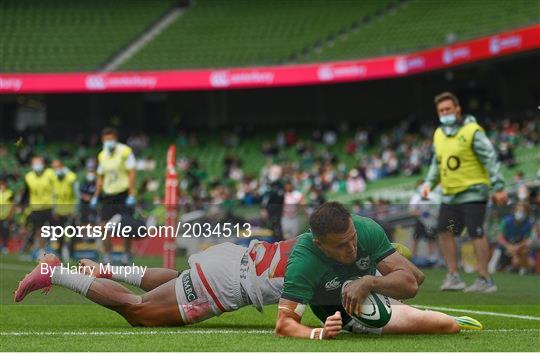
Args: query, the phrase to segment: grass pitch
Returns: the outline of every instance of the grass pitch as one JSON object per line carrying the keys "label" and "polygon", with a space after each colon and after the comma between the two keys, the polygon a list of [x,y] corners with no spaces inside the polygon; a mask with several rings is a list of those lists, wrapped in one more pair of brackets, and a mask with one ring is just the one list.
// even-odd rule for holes
{"label": "grass pitch", "polygon": [[[540,277],[536,275],[520,276],[509,274],[497,274],[495,278],[500,290],[493,294],[440,293],[437,289],[444,275],[444,271],[426,271],[427,279],[417,297],[407,303],[444,308],[446,313],[458,315],[468,314],[484,323],[485,330],[480,332],[465,331],[457,335],[387,335],[381,336],[342,334],[334,341],[313,341],[274,337],[273,332],[277,306],[267,306],[263,314],[259,314],[254,308],[245,308],[193,326],[164,328],[133,328],[119,315],[92,303],[78,295],[59,287],[54,287],[50,294],[46,296],[36,292],[28,296],[22,304],[15,304],[11,297],[17,283],[35,264],[19,261],[13,256],[1,256],[0,269],[0,350],[5,351],[344,351],[540,351]],[[136,260],[140,265],[159,266],[162,260],[149,257]],[[318,326],[318,320],[307,310],[304,320],[306,325]],[[185,259],[178,259],[179,267],[186,267]],[[474,276],[465,276],[467,283],[473,282]]]}

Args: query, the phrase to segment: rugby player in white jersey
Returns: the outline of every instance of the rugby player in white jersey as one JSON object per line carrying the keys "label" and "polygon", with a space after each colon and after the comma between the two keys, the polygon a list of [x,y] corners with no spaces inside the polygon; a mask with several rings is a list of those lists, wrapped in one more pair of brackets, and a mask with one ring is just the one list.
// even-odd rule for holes
{"label": "rugby player in white jersey", "polygon": [[[294,239],[273,244],[253,240],[247,248],[229,242],[213,246],[202,252],[192,255],[188,261],[190,268],[181,272],[164,268],[148,268],[143,274],[141,266],[121,266],[112,274],[106,272],[107,268],[90,260],[80,260],[80,272],[62,271],[60,261],[56,256],[49,254],[42,258],[39,265],[21,281],[14,295],[14,301],[20,302],[31,292],[38,290],[49,291],[54,284],[73,290],[100,305],[120,313],[132,326],[179,326],[193,324],[252,304],[261,312],[264,305],[277,304],[283,290],[285,270],[289,254],[296,243]],[[439,312],[423,311],[401,303],[387,326],[391,329],[382,333],[456,333],[462,328],[481,329],[481,325],[474,321],[463,321]],[[141,295],[135,294],[119,282],[135,285],[147,292]]]}

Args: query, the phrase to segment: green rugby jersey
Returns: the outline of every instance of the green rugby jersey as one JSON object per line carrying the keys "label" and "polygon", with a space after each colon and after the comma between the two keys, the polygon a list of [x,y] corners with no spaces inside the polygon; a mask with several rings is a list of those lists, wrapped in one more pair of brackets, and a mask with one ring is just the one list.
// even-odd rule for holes
{"label": "green rugby jersey", "polygon": [[289,300],[310,305],[316,316],[324,322],[326,317],[340,310],[342,314],[344,324],[348,322],[348,317],[341,305],[341,288],[344,282],[354,277],[375,274],[377,263],[395,251],[381,226],[371,219],[364,217],[352,216],[353,223],[357,233],[357,257],[355,263],[347,265],[339,263],[329,258],[314,244],[312,232],[308,232],[299,236],[288,260],[285,275],[283,292],[281,297]]}

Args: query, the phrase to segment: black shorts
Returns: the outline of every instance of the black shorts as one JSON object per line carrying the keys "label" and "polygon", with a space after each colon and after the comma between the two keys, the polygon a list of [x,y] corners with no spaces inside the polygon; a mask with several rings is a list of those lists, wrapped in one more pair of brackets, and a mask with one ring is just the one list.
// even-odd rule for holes
{"label": "black shorts", "polygon": [[472,238],[479,238],[484,236],[484,225],[487,202],[470,202],[472,203],[454,204],[441,204],[438,220],[438,225],[437,229],[438,233],[451,231],[456,237],[462,234],[464,228],[467,228],[468,235]]}
{"label": "black shorts", "polygon": [[102,195],[100,199],[101,205],[102,203],[100,217],[102,222],[106,222],[111,219],[114,215],[119,214],[125,214],[132,215],[132,208],[126,206],[126,200],[128,196],[128,192],[127,191],[112,195]]}
{"label": "black shorts", "polygon": [[37,230],[41,228],[42,226],[47,225],[55,225],[55,220],[54,222],[53,214],[51,208],[46,210],[32,211],[29,216],[28,220],[32,224],[33,230]]}

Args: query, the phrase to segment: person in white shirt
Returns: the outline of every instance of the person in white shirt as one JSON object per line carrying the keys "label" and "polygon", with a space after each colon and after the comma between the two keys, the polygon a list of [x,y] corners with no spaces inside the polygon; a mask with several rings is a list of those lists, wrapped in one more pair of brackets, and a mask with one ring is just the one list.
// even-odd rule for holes
{"label": "person in white shirt", "polygon": [[409,212],[418,218],[414,231],[414,238],[412,250],[413,258],[417,255],[419,240],[424,239],[428,242],[428,258],[431,263],[435,263],[439,261],[440,258],[436,240],[436,232],[437,220],[440,202],[440,194],[437,189],[434,190],[429,193],[428,198],[423,198],[421,192],[423,184],[422,180],[417,181],[417,191],[411,198],[409,202]]}
{"label": "person in white shirt", "polygon": [[284,239],[286,240],[294,238],[298,236],[300,231],[299,210],[304,203],[304,198],[301,192],[294,189],[292,182],[288,181],[285,184],[284,204],[282,218],[282,231]]}

